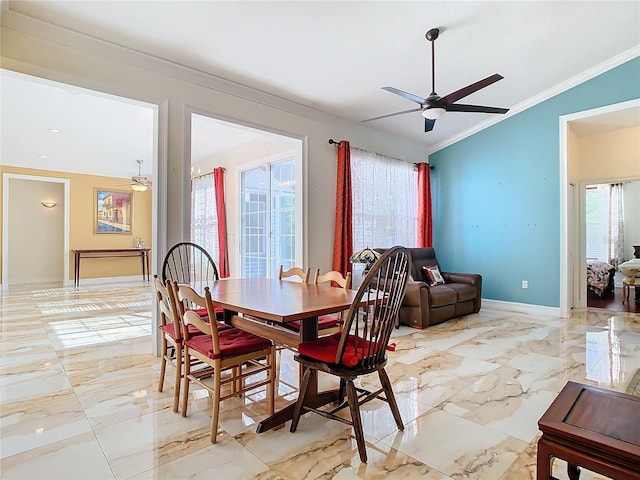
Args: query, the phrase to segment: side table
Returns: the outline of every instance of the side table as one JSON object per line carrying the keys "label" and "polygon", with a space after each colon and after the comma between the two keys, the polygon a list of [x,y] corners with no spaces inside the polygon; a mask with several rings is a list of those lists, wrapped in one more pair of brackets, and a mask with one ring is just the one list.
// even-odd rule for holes
{"label": "side table", "polygon": [[640,480],[640,397],[589,386],[573,382],[568,382],[538,422],[542,435],[538,442],[537,457],[537,480],[547,480],[551,479],[551,457],[564,459],[568,464],[568,475],[571,480],[578,480],[580,473],[580,466],[614,479],[625,480]]}

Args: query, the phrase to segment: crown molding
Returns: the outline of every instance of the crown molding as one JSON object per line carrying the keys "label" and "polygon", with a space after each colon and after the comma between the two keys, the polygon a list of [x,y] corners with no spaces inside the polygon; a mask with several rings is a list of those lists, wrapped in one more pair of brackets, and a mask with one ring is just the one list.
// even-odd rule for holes
{"label": "crown molding", "polygon": [[524,101],[517,104],[510,109],[508,113],[502,116],[492,118],[460,133],[434,145],[429,148],[427,154],[430,155],[442,149],[466,138],[478,132],[503,121],[517,114],[587,81],[628,61],[640,56],[640,44],[639,44],[575,76]]}

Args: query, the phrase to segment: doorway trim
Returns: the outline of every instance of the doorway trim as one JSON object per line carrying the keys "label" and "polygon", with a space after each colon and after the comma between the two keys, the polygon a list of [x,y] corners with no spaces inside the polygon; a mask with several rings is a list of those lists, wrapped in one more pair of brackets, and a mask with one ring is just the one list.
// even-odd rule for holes
{"label": "doorway trim", "polygon": [[52,183],[59,183],[63,184],[64,194],[64,206],[63,245],[63,285],[67,286],[71,284],[69,277],[69,202],[70,180],[56,177],[34,176],[21,174],[7,173],[3,173],[3,220],[2,227],[3,231],[2,250],[2,289],[5,290],[9,287],[8,270],[9,246],[9,230],[8,226],[9,220],[9,185],[11,179],[21,180],[38,181]]}
{"label": "doorway trim", "polygon": [[[583,235],[578,232],[570,236],[570,219],[580,215],[580,209],[581,201],[569,202],[569,182],[572,180],[568,178],[568,134],[570,122],[581,119],[636,107],[640,107],[640,99],[631,100],[565,115],[559,117],[560,175],[560,316],[568,318],[573,304],[573,300],[577,298],[577,289],[586,289],[586,267],[580,259],[585,259],[584,248],[579,242]],[[571,262],[570,251],[574,253],[573,257],[575,261]],[[578,223],[578,228],[582,229],[582,219]],[[571,284],[574,291],[568,291]],[[571,294],[571,303],[568,299]],[[586,299],[584,307],[586,309]]]}

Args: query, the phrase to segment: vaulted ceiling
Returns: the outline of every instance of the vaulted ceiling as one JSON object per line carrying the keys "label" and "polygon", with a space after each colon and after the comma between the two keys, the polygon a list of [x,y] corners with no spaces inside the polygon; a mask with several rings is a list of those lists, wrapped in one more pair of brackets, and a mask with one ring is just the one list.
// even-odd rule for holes
{"label": "vaulted ceiling", "polygon": [[[431,49],[424,32],[436,26],[442,30],[436,44],[436,91],[442,96],[497,72],[505,78],[465,98],[461,103],[497,106],[517,111],[546,93],[559,90],[562,86],[614,57],[637,53],[640,45],[640,3],[633,1],[520,1],[516,2],[460,1],[293,1],[207,1],[193,2],[165,1],[37,1],[3,2],[4,13],[19,17],[27,16],[252,87],[355,122],[371,117],[417,107],[414,102],[380,89],[388,85],[425,98],[431,91]],[[368,127],[422,143],[426,151],[498,119],[498,115],[450,112],[436,122],[433,132],[425,133],[420,111],[367,123]]]}

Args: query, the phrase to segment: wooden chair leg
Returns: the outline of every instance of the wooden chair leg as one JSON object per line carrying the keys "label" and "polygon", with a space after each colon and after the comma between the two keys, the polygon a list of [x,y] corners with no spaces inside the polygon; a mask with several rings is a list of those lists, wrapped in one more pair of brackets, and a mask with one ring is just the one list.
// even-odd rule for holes
{"label": "wooden chair leg", "polygon": [[163,391],[164,377],[165,377],[167,360],[168,353],[167,348],[167,342],[165,337],[163,335],[162,342],[161,367],[158,387],[158,391],[161,392]]}
{"label": "wooden chair leg", "polygon": [[220,403],[221,375],[219,361],[217,366],[216,364],[214,375],[214,393],[212,401],[212,412],[211,435],[211,443],[216,443],[217,439],[217,434],[219,418]]}
{"label": "wooden chair leg", "polygon": [[337,404],[341,404],[343,402],[345,394],[345,380],[341,378],[340,380],[338,392]]}
{"label": "wooden chair leg", "polygon": [[301,384],[298,399],[295,406],[291,424],[290,428],[290,432],[295,432],[297,428],[299,421],[301,412],[310,382],[311,374],[312,370],[309,368],[307,368],[304,373]]}
{"label": "wooden chair leg", "polygon": [[353,381],[347,379],[346,384],[346,391],[351,415],[352,423],[357,444],[360,458],[363,463],[367,463],[367,457],[365,441],[362,426],[359,408],[358,397]]}
{"label": "wooden chair leg", "polygon": [[187,414],[188,401],[189,391],[189,386],[190,382],[188,377],[190,374],[191,365],[190,364],[190,358],[187,352],[185,350],[184,357],[184,365],[185,369],[183,378],[182,397],[182,409],[181,413],[184,418]]}
{"label": "wooden chair leg", "polygon": [[183,356],[182,347],[180,346],[176,348],[176,363],[174,387],[174,395],[173,412],[177,412],[179,407],[180,386],[182,379],[182,370]]}
{"label": "wooden chair leg", "polygon": [[384,390],[387,401],[390,407],[394,418],[398,427],[398,429],[402,431],[404,427],[399,409],[392,388],[390,380],[384,368],[381,368],[378,372],[381,384]]}
{"label": "wooden chair leg", "polygon": [[267,386],[267,399],[269,407],[269,414],[272,415],[275,410],[275,399],[276,389],[275,391],[277,373],[276,358],[275,348],[272,348],[272,350],[268,357],[269,364],[271,368],[267,373],[270,382]]}

